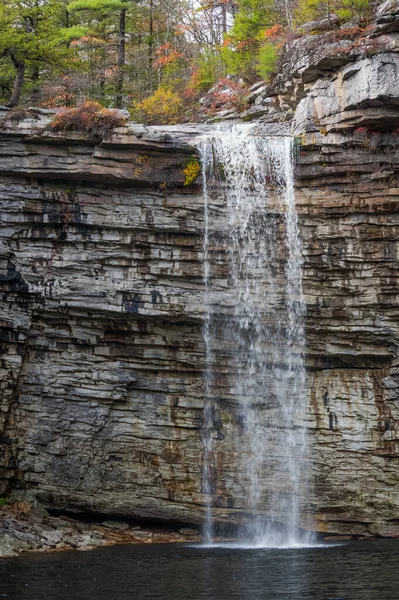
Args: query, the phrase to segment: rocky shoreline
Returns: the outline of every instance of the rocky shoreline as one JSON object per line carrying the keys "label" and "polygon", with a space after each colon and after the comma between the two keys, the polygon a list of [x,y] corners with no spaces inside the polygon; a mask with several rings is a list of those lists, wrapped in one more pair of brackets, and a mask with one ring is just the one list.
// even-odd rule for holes
{"label": "rocky shoreline", "polygon": [[0,558],[15,556],[23,552],[32,551],[44,552],[75,549],[83,551],[90,550],[102,546],[110,546],[115,544],[201,542],[201,537],[196,529],[188,528],[172,529],[157,527],[148,527],[125,521],[108,519],[96,522],[86,522],[65,515],[55,516],[50,515],[46,509],[36,502],[21,501],[13,504],[0,507]]}

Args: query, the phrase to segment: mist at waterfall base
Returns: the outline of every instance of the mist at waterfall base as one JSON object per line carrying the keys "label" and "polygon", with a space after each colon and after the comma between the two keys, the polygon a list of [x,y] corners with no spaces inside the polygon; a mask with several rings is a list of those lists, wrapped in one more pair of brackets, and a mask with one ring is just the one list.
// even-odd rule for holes
{"label": "mist at waterfall base", "polygon": [[[301,529],[301,499],[309,497],[311,488],[310,463],[307,451],[305,420],[304,303],[302,292],[302,259],[294,192],[293,167],[293,140],[289,137],[268,137],[253,135],[253,126],[235,125],[229,128],[216,130],[203,138],[199,144],[202,167],[205,219],[203,252],[204,256],[205,318],[203,333],[206,354],[205,399],[203,434],[204,451],[203,490],[207,505],[204,533],[205,543],[212,544],[217,533],[214,524],[218,502],[218,478],[225,476],[220,471],[218,458],[228,441],[234,449],[238,482],[224,492],[234,499],[234,508],[242,513],[243,524],[238,534],[239,543],[246,547],[296,547],[313,543],[312,534]],[[219,414],[220,402],[231,407],[232,427],[225,427]],[[220,364],[226,365],[222,374]]]}
{"label": "mist at waterfall base", "polygon": [[197,548],[172,544],[141,544],[103,548],[89,552],[25,553],[19,557],[0,559],[0,597],[9,600],[313,600],[394,600],[398,598],[399,574],[397,567],[397,540],[350,542],[339,546],[285,550],[277,549],[255,549]]}

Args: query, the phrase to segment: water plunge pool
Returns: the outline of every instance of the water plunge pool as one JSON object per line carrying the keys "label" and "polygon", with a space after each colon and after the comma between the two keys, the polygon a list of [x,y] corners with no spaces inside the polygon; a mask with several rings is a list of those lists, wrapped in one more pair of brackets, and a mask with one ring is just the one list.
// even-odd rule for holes
{"label": "water plunge pool", "polygon": [[85,552],[71,551],[46,554],[38,553],[25,554],[16,558],[0,559],[0,598],[11,600],[226,600],[394,600],[399,598],[398,542],[393,540],[347,542],[342,544],[293,549],[247,549],[218,546],[210,548],[186,545],[158,544],[122,545]]}

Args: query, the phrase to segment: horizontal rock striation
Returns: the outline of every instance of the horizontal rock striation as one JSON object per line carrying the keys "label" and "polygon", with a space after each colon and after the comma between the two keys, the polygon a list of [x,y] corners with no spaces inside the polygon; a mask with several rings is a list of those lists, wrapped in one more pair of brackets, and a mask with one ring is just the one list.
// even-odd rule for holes
{"label": "horizontal rock striation", "polygon": [[399,531],[397,513],[399,502],[398,484],[399,438],[398,358],[399,274],[398,251],[399,219],[398,215],[399,189],[399,140],[395,134],[373,135],[361,132],[353,136],[316,134],[304,136],[298,164],[296,198],[300,212],[305,264],[303,283],[307,306],[308,374],[309,405],[313,442],[315,477],[314,499],[320,530],[360,534],[397,535]]}
{"label": "horizontal rock striation", "polygon": [[310,89],[305,98],[301,100],[296,110],[293,126],[293,133],[320,131],[324,133],[353,130],[362,127],[379,131],[383,130],[390,131],[397,126],[399,111],[399,94],[397,88],[399,77],[399,55],[392,52],[385,52],[350,64],[337,71],[333,79],[318,79]]}
{"label": "horizontal rock striation", "polygon": [[[203,520],[205,499],[201,481],[203,453],[201,435],[205,355],[201,332],[204,313],[203,256],[203,200],[199,182],[185,186],[184,167],[196,154],[192,138],[205,130],[202,126],[158,129],[129,125],[100,143],[78,134],[55,134],[48,131],[48,116],[39,113],[21,123],[4,125],[0,137],[0,201],[2,209],[0,232],[1,380],[1,492],[23,489],[51,508],[105,513],[135,518],[198,523]],[[304,254],[304,291],[307,307],[308,421],[315,478],[311,496],[302,499],[305,525],[329,533],[361,535],[398,535],[398,421],[399,417],[398,314],[398,268],[399,136],[393,133],[305,131],[301,134],[296,171],[296,196]],[[245,512],[245,491],[238,488],[235,465],[240,452],[240,424],[234,416],[230,391],[228,349],[218,351],[218,383],[220,390],[214,445],[215,515],[222,521],[238,522]],[[213,300],[226,320],[231,309],[226,257],[221,247],[212,248],[218,258]],[[218,227],[223,228],[223,202],[213,197],[211,207]],[[276,212],[276,245],[284,246]],[[273,484],[266,476],[263,485],[265,501]]]}
{"label": "horizontal rock striation", "polygon": [[[118,514],[136,514],[141,517],[189,521],[199,492],[201,443],[199,433],[202,403],[202,370],[203,352],[201,338],[202,288],[201,260],[202,244],[202,199],[198,192],[189,194],[184,184],[184,167],[194,150],[178,140],[160,132],[151,140],[151,130],[146,138],[127,132],[127,143],[119,138],[109,147],[93,145],[74,136],[51,138],[3,134],[1,141],[0,191],[3,217],[1,228],[2,355],[1,370],[3,435],[2,440],[3,491],[11,480],[37,490],[47,505]],[[102,177],[96,164],[98,154],[106,155]]]}

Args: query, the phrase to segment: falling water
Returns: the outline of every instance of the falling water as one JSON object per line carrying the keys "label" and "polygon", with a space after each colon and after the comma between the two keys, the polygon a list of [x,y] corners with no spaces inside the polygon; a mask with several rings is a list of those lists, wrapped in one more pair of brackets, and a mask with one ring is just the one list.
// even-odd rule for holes
{"label": "falling water", "polygon": [[[304,384],[304,305],[302,293],[302,261],[293,183],[293,143],[290,137],[260,137],[252,134],[247,126],[235,126],[228,131],[218,130],[201,139],[200,146],[205,204],[204,275],[206,313],[203,332],[206,352],[205,404],[203,434],[204,450],[203,491],[207,499],[207,514],[204,534],[208,543],[213,540],[212,513],[216,491],[216,461],[218,441],[224,437],[218,415],[218,402],[222,396],[228,399],[241,435],[236,445],[240,478],[237,494],[242,498],[248,516],[241,536],[242,542],[254,545],[293,545],[307,541],[298,528],[300,520],[299,498],[305,494],[309,483],[306,470],[306,440],[304,422],[305,401]],[[227,381],[221,377],[221,364],[227,365]]]}

